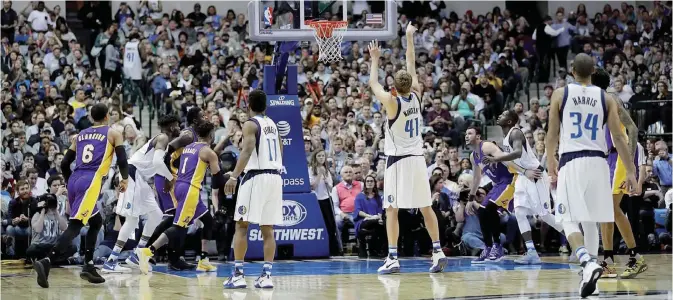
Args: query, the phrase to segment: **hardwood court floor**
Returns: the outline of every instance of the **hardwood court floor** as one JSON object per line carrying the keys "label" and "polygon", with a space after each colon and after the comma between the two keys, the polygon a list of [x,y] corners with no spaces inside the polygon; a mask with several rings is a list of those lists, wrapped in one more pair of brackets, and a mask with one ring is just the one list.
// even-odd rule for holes
{"label": "hardwood court floor", "polygon": [[[230,273],[232,264],[219,264],[217,272],[206,274],[198,272],[168,272],[165,266],[157,266],[154,272],[145,276],[138,274],[105,275],[107,282],[98,286],[79,279],[79,268],[57,268],[50,271],[50,289],[42,289],[36,284],[35,275],[31,270],[2,270],[0,298],[11,300],[43,299],[66,300],[140,299],[144,300],[203,299],[288,299],[293,300],[312,299],[335,299],[340,300],[365,299],[578,299],[579,266],[566,263],[567,257],[547,257],[541,266],[517,266],[509,259],[498,264],[474,266],[470,264],[471,258],[452,258],[444,273],[431,275],[426,272],[429,267],[429,259],[407,259],[401,261],[403,273],[395,275],[377,276],[376,271],[382,260],[361,260],[349,258],[318,260],[285,261],[274,264],[274,279],[275,289],[262,291],[251,287],[261,268],[261,263],[247,263],[245,268],[249,289],[233,291],[222,289],[222,283]],[[672,255],[646,255],[649,271],[632,280],[603,279],[599,282],[600,296],[595,298],[624,299],[673,299],[672,274]],[[621,267],[626,258],[622,256],[617,258]]]}

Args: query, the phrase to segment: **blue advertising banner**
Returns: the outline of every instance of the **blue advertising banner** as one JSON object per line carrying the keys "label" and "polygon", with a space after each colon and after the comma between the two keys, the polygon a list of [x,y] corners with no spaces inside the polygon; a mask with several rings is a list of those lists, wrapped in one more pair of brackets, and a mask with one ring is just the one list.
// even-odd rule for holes
{"label": "blue advertising banner", "polygon": [[[301,194],[283,194],[283,225],[274,227],[274,233],[277,247],[288,245],[293,245],[294,253],[294,257],[329,257],[329,240],[320,208],[315,194],[311,193],[303,193]],[[250,224],[248,232],[248,247],[245,260],[254,260],[263,259],[263,237],[258,225]]]}
{"label": "blue advertising banner", "polygon": [[281,174],[284,182],[283,193],[311,193],[306,156],[304,148],[302,123],[300,109],[299,100],[297,95],[267,95],[267,108],[266,113],[276,124],[283,143],[283,164],[287,171]]}

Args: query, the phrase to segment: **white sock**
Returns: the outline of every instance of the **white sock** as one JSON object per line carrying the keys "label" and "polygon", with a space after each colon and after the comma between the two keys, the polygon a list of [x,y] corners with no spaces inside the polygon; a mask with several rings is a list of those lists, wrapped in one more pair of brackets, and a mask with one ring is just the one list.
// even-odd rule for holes
{"label": "white sock", "polygon": [[591,256],[584,246],[581,246],[576,249],[575,253],[581,263],[583,263],[587,262],[591,260]]}
{"label": "white sock", "polygon": [[534,243],[531,239],[531,241],[526,241],[525,244],[528,252],[536,252],[536,249],[534,245]]}
{"label": "white sock", "polygon": [[[115,245],[109,257],[108,258],[108,262],[112,262],[113,263],[117,261],[117,259],[123,248],[124,247],[121,247],[116,244]],[[117,241],[117,243],[120,243],[120,241]]]}

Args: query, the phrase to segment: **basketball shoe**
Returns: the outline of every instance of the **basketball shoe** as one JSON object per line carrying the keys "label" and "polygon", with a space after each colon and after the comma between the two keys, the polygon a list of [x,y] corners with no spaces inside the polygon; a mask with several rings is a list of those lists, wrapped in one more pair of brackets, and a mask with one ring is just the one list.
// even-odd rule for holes
{"label": "basketball shoe", "polygon": [[271,276],[268,272],[264,271],[263,271],[261,275],[254,281],[254,286],[257,288],[262,288],[266,289],[273,288],[274,286],[272,281]]}
{"label": "basketball shoe", "polygon": [[642,273],[648,269],[648,267],[644,260],[643,256],[638,257],[640,258],[631,257],[628,262],[626,268],[620,276],[620,278],[627,279],[635,278],[638,274]]}
{"label": "basketball shoe", "polygon": [[136,248],[135,251],[136,256],[137,254],[138,262],[138,267],[143,274],[148,274],[149,270],[149,260],[153,255],[152,251],[148,248]]}
{"label": "basketball shoe", "polygon": [[526,265],[534,265],[541,264],[541,260],[537,252],[538,251],[530,251],[530,250],[520,258],[513,261],[517,264]]}
{"label": "basketball shoe", "polygon": [[617,273],[616,269],[612,266],[611,265],[613,264],[606,262],[608,261],[602,261],[601,260],[600,265],[602,268],[602,277],[607,278],[615,278],[617,277]]}
{"label": "basketball shoe", "polygon": [[243,272],[240,271],[236,269],[235,268],[234,272],[231,277],[228,278],[223,284],[224,288],[227,289],[240,289],[247,288],[247,284]]}
{"label": "basketball shoe", "polygon": [[433,251],[432,259],[433,263],[429,270],[430,273],[437,273],[442,272],[448,263],[448,259],[444,254],[442,250],[440,249],[441,250],[437,250]]}
{"label": "basketball shoe", "polygon": [[121,266],[117,261],[106,261],[103,266],[101,272],[107,274],[113,274],[130,273],[132,269],[125,267]]}
{"label": "basketball shoe", "polygon": [[377,271],[379,275],[388,274],[399,273],[400,271],[400,267],[399,260],[389,255],[390,256],[387,256],[384,262],[383,266],[379,267]]}
{"label": "basketball shoe", "polygon": [[584,298],[591,295],[595,292],[598,280],[601,276],[603,271],[602,267],[594,261],[589,261],[584,264],[583,269],[582,278],[580,282],[580,287],[579,291],[582,298]]}
{"label": "basketball shoe", "polygon": [[82,271],[80,273],[80,278],[81,278],[90,282],[91,283],[95,283],[97,284],[106,282],[105,281],[105,280],[99,273],[98,275],[97,269],[93,264],[87,263],[82,267]]}
{"label": "basketball shoe", "polygon": [[487,260],[490,255],[491,249],[493,248],[487,247],[484,249],[483,249],[479,257],[478,258],[471,261],[472,264],[482,264]]}
{"label": "basketball shoe", "polygon": [[211,272],[212,272],[217,270],[217,267],[213,265],[209,262],[209,258],[205,257],[207,258],[200,259],[198,262],[196,270],[198,271]]}
{"label": "basketball shoe", "polygon": [[197,266],[193,264],[188,263],[184,258],[185,257],[177,257],[179,258],[173,260],[169,260],[168,266],[170,270],[180,271],[191,270],[195,270]]}
{"label": "basketball shoe", "polygon": [[484,262],[489,263],[496,263],[501,261],[504,256],[502,246],[496,243],[491,250],[487,260]]}

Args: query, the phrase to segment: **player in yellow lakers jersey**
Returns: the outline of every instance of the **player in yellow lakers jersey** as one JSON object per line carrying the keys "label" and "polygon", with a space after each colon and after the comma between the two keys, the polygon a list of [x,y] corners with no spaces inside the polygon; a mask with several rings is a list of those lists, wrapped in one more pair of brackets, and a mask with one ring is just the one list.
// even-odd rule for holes
{"label": "player in yellow lakers jersey", "polygon": [[[208,240],[211,234],[213,219],[206,206],[200,199],[200,192],[207,169],[210,168],[212,176],[214,195],[224,184],[224,178],[220,168],[218,156],[210,147],[214,125],[208,121],[197,124],[195,129],[199,140],[184,147],[180,158],[177,178],[174,190],[178,204],[172,226],[168,229],[148,248],[138,248],[136,252],[139,262],[139,267],[142,273],[146,274],[149,269],[148,261],[157,249],[170,242],[174,245],[173,249],[182,249],[188,226],[198,219],[203,223],[203,239]],[[202,252],[202,260],[207,259]]]}
{"label": "player in yellow lakers jersey", "polygon": [[[66,153],[61,165],[64,177],[68,182],[68,199],[71,209],[70,221],[66,230],[59,238],[56,244],[52,249],[47,258],[34,262],[33,267],[37,274],[37,283],[44,288],[49,288],[48,277],[52,260],[62,255],[74,238],[79,236],[80,231],[85,225],[89,224],[85,245],[85,263],[81,272],[80,277],[92,283],[102,283],[106,280],[99,275],[93,264],[93,254],[97,236],[103,223],[103,219],[98,212],[96,203],[100,194],[103,177],[108,175],[114,153],[117,157],[117,162],[122,178],[120,182],[120,191],[125,192],[128,180],[128,166],[126,153],[122,145],[122,134],[108,126],[108,107],[103,104],[96,104],[91,109],[91,116],[95,125],[81,131]],[[75,160],[75,168],[71,173],[70,165]]]}
{"label": "player in yellow lakers jersey", "polygon": [[[603,277],[612,278],[618,277],[616,270],[612,265],[614,264],[613,249],[613,244],[614,224],[616,223],[619,230],[628,248],[628,252],[630,257],[625,270],[620,277],[623,278],[632,278],[648,269],[643,257],[638,254],[636,247],[637,246],[632,229],[627,217],[621,209],[620,204],[625,195],[629,194],[624,185],[626,178],[626,168],[613,143],[612,135],[607,128],[605,132],[608,151],[608,164],[611,178],[614,216],[614,222],[601,223],[602,240],[604,249],[604,261],[600,263],[603,268]],[[618,103],[618,112],[621,132],[627,135],[631,155],[628,159],[634,161],[636,168],[636,176],[639,175],[638,168],[641,164],[637,162],[643,158],[643,153],[638,154],[638,145],[637,141],[638,129],[622,102],[616,94],[606,93],[607,97],[610,97]],[[602,89],[607,89],[610,81],[610,76],[604,69],[598,69],[592,76],[592,83]],[[640,194],[637,188],[635,193]]]}

